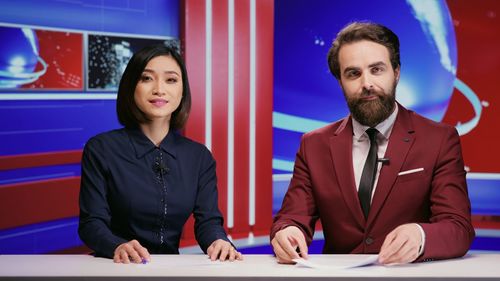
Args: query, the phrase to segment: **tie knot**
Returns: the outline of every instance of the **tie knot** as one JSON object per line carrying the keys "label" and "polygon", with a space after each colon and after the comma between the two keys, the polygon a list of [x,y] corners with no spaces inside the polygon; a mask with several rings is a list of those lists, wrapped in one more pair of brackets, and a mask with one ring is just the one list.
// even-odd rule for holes
{"label": "tie knot", "polygon": [[367,134],[369,138],[371,143],[375,141],[376,139],[376,135],[377,137],[378,130],[374,128],[368,128],[366,131]]}

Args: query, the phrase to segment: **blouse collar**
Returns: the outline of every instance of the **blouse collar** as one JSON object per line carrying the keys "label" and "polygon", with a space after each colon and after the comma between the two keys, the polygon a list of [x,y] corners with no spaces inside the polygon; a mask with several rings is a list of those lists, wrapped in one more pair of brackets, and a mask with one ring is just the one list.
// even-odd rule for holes
{"label": "blouse collar", "polygon": [[[126,131],[135,150],[137,158],[142,158],[146,154],[157,148],[155,144],[144,134],[140,128],[132,128],[134,129],[125,128]],[[172,130],[169,130],[168,134],[165,137],[160,143],[158,147],[175,158],[176,157],[177,143],[178,134]]]}

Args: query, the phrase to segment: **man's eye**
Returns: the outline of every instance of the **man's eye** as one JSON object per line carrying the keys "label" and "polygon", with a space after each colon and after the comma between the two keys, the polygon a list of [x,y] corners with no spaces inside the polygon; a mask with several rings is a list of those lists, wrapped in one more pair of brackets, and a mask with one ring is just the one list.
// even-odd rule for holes
{"label": "man's eye", "polygon": [[347,72],[346,76],[350,78],[351,78],[359,76],[359,72],[355,71],[351,71]]}

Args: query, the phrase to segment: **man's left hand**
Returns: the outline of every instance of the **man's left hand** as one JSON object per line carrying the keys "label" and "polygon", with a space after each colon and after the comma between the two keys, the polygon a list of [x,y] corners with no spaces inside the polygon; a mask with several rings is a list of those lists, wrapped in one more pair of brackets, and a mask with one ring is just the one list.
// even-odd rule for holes
{"label": "man's left hand", "polygon": [[207,252],[208,255],[211,260],[214,261],[218,259],[221,261],[225,261],[226,259],[230,261],[238,260],[242,260],[243,259],[242,254],[237,251],[233,246],[232,244],[224,240],[220,239],[219,239],[215,241],[208,247]]}
{"label": "man's left hand", "polygon": [[417,225],[412,223],[413,224],[407,224],[401,225],[396,228],[387,235],[381,248],[379,255],[379,262],[383,264],[401,264],[410,263],[417,259],[420,246],[422,243],[421,233]]}

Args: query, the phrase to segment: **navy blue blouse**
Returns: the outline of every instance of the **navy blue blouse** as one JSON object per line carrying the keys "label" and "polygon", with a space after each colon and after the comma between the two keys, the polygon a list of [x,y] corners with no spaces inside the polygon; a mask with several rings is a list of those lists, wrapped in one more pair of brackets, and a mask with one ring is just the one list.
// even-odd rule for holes
{"label": "navy blue blouse", "polygon": [[139,129],[118,129],[92,137],[86,144],[83,152],[80,197],[80,211],[79,234],[84,243],[100,256],[113,257],[114,251],[119,244],[135,239],[152,254],[177,254],[183,226],[192,213],[195,219],[195,236],[204,253],[212,242],[218,239],[229,241],[223,227],[223,218],[218,207],[215,161],[207,148],[174,132],[170,132],[157,148]]}

